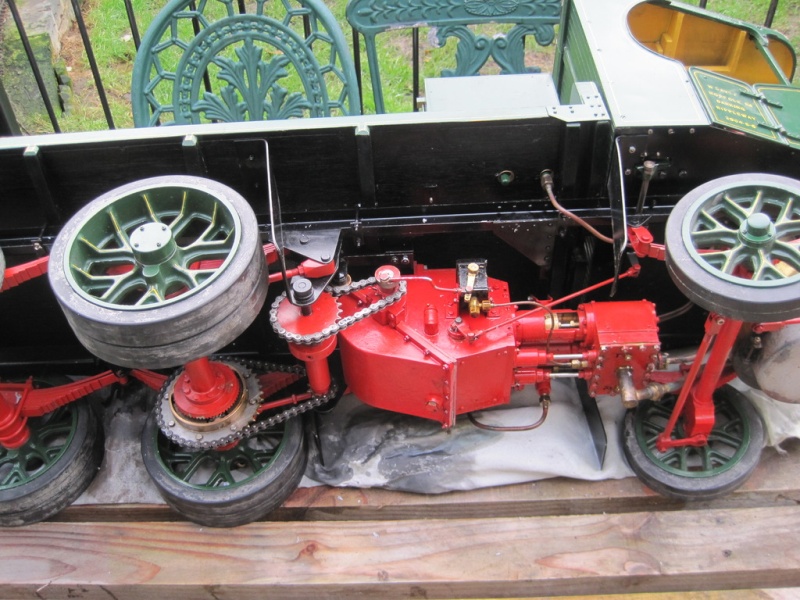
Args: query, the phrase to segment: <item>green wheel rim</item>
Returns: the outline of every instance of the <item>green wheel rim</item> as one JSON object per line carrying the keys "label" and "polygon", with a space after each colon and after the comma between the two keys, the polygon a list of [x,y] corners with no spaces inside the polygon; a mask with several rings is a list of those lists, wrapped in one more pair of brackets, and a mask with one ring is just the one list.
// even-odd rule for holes
{"label": "green wheel rim", "polygon": [[7,490],[24,485],[41,476],[56,465],[73,441],[78,422],[78,413],[72,405],[67,405],[41,417],[30,419],[28,423],[30,430],[30,439],[21,447],[13,450],[0,447],[0,490]]}
{"label": "green wheel rim", "polygon": [[65,272],[70,285],[77,293],[94,304],[117,310],[133,310],[157,307],[176,302],[199,292],[224,271],[240,243],[241,227],[238,215],[230,202],[203,189],[184,186],[160,186],[136,190],[107,202],[86,218],[70,239],[65,257]]}
{"label": "green wheel rim", "polygon": [[240,442],[233,448],[226,450],[192,450],[183,448],[173,442],[156,430],[158,457],[166,472],[178,482],[199,490],[232,489],[245,484],[269,469],[284,449],[288,438],[284,434],[284,427],[280,426],[256,434]]}
{"label": "green wheel rim", "polygon": [[[724,472],[735,466],[743,457],[751,442],[751,431],[749,422],[744,416],[737,402],[726,398],[715,399],[715,424],[706,445],[701,447],[685,446],[668,449],[665,453],[656,450],[656,439],[663,432],[672,412],[674,402],[656,403],[648,403],[640,406],[635,415],[635,432],[637,441],[641,449],[652,462],[665,471],[682,477],[695,478],[710,477]],[[685,437],[685,431],[679,418],[672,438],[679,439]]]}
{"label": "green wheel rim", "polygon": [[767,288],[787,285],[800,280],[800,199],[796,190],[773,183],[752,183],[713,190],[700,199],[688,213],[682,228],[683,242],[693,260],[705,270],[724,280],[752,288]]}

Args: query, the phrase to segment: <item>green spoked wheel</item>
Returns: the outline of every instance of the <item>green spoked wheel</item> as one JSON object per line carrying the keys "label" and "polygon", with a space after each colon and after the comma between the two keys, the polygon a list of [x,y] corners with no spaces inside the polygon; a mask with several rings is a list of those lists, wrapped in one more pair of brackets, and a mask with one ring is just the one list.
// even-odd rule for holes
{"label": "green spoked wheel", "polygon": [[261,310],[267,291],[266,267],[255,215],[247,202],[236,191],[216,182],[198,177],[166,176],[137,181],[108,192],[83,208],[63,227],[52,249],[49,271],[51,285],[77,337],[92,353],[109,362],[124,366],[147,368],[169,368],[214,352],[238,337]]}
{"label": "green spoked wheel", "polygon": [[302,419],[295,417],[279,425],[240,441],[232,448],[225,450],[199,450],[183,448],[162,434],[153,412],[146,422],[142,440],[142,456],[147,471],[167,503],[179,513],[198,524],[214,527],[233,527],[257,520],[280,506],[297,487],[304,472],[307,458]]}
{"label": "green spoked wheel", "polygon": [[674,282],[689,299],[706,309],[739,320],[751,322],[779,321],[800,316],[800,181],[780,176],[755,173],[734,175],[713,180],[695,189],[680,200],[670,215],[666,230],[666,259],[668,270]]}
{"label": "green spoked wheel", "polygon": [[[666,496],[684,500],[713,498],[725,494],[740,486],[749,476],[758,464],[764,441],[763,422],[753,406],[740,392],[728,385],[714,392],[715,424],[706,444],[701,447],[683,446],[660,452],[656,447],[656,439],[664,430],[673,408],[674,400],[658,403],[644,402],[626,414],[623,431],[623,448],[631,468],[648,487]],[[680,438],[686,436],[680,418],[673,437]]]}
{"label": "green spoked wheel", "polygon": [[101,464],[104,451],[104,435],[99,419],[87,401],[83,399],[60,408],[44,416],[28,420],[30,438],[22,447],[13,450],[0,447],[0,526],[18,526],[38,522],[54,515],[74,501],[91,483]]}

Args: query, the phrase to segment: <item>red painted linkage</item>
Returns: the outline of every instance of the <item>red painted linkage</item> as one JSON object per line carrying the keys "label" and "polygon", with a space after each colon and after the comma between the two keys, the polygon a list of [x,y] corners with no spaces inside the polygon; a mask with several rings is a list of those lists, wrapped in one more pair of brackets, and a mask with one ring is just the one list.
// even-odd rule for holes
{"label": "red painted linkage", "polygon": [[646,227],[640,226],[638,227],[628,227],[628,236],[629,242],[635,254],[640,258],[653,258],[659,260],[664,260],[666,255],[666,247],[662,244],[656,244],[652,235]]}
{"label": "red painted linkage", "polygon": [[[46,388],[33,388],[33,377],[22,383],[0,382],[0,445],[6,448],[18,448],[29,440],[28,418],[42,416],[72,402],[115,383],[127,384],[128,380],[127,376],[118,374],[108,370],[97,375],[63,385]],[[136,370],[130,374],[143,382],[153,384],[161,382],[155,389],[159,389],[166,378],[161,375],[146,370]]]}
{"label": "red painted linkage", "polygon": [[[670,448],[682,446],[702,446],[706,444],[715,422],[713,392],[719,386],[727,360],[737,336],[742,326],[742,322],[725,318],[710,312],[705,325],[705,334],[664,431],[659,435],[655,445],[661,453]],[[686,437],[678,439],[671,438],[678,420],[683,413]],[[698,379],[703,359],[708,350],[711,346],[709,357]]]}
{"label": "red painted linkage", "polygon": [[2,287],[0,291],[5,291],[37,277],[41,276],[47,273],[49,258],[47,256],[29,262],[5,269]]}
{"label": "red painted linkage", "polygon": [[41,416],[82,397],[115,383],[123,383],[127,380],[108,370],[98,375],[71,383],[54,387],[37,389],[33,387],[33,378],[24,383],[0,383],[0,444],[7,448],[18,448],[29,440],[27,418]]}

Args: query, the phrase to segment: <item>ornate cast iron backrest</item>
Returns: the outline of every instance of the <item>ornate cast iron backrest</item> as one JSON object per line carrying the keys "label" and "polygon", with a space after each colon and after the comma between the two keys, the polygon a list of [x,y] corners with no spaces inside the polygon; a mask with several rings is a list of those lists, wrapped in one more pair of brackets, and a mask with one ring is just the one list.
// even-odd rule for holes
{"label": "ornate cast iron backrest", "polygon": [[233,0],[171,0],[149,26],[138,51],[133,71],[132,100],[134,122],[137,127],[157,125],[331,116],[357,114],[361,111],[354,65],[341,28],[322,0],[257,0],[246,7],[243,0],[235,4]]}
{"label": "ornate cast iron backrest", "polygon": [[[476,75],[491,56],[500,67],[502,73],[524,73],[533,71],[525,65],[524,36],[532,36],[540,46],[547,46],[555,40],[555,25],[560,22],[561,0],[350,0],[347,7],[347,18],[353,28],[364,36],[376,109],[380,113],[385,112],[376,45],[376,35],[391,29],[429,27],[435,30],[435,45],[442,48],[450,37],[457,41],[456,69],[444,69],[439,76],[461,76]],[[467,26],[497,23],[515,24],[509,31],[491,36],[475,33]]]}

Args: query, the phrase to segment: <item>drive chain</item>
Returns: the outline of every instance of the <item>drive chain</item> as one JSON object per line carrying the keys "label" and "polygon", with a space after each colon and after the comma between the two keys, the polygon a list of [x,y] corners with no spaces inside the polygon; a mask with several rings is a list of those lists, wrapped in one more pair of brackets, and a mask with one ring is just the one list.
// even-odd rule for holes
{"label": "drive chain", "polygon": [[[337,334],[363,320],[385,309],[399,301],[406,294],[407,286],[406,281],[400,281],[397,290],[392,294],[388,295],[351,315],[343,318],[331,325],[318,332],[303,335],[290,332],[281,326],[277,316],[280,305],[287,297],[285,292],[279,295],[273,303],[270,310],[270,321],[275,332],[279,337],[291,343],[302,345],[310,345],[317,344]],[[324,290],[336,298],[377,284],[377,280],[374,276],[343,286],[328,286]]]}

